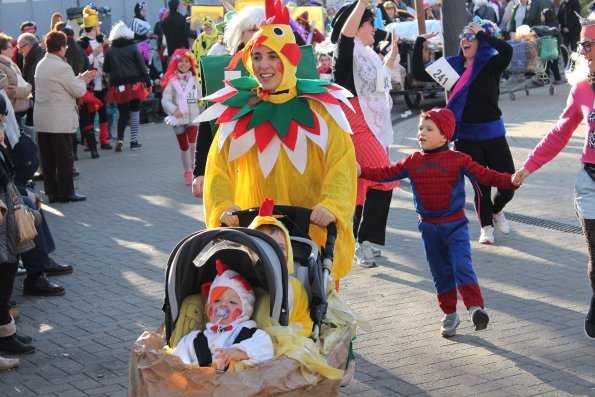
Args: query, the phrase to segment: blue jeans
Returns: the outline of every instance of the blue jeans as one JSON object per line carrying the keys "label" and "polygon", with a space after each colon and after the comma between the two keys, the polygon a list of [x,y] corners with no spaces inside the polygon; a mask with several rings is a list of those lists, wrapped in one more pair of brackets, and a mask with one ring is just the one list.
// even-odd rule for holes
{"label": "blue jeans", "polygon": [[[39,210],[42,220],[40,224],[36,226],[37,235],[34,239],[35,247],[21,255],[22,262],[27,272],[28,277],[34,276],[45,271],[45,269],[49,267],[51,262],[49,254],[55,250],[55,244],[46,220],[43,210]],[[21,196],[24,203],[31,208],[36,209],[35,204],[28,196]]]}

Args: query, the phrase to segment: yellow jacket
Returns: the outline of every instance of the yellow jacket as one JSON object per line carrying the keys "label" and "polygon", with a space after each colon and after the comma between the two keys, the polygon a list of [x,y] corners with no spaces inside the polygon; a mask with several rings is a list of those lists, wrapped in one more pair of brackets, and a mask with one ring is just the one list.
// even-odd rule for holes
{"label": "yellow jacket", "polygon": [[[308,148],[306,166],[302,175],[294,166],[284,150],[280,150],[276,163],[266,178],[263,174],[259,165],[257,145],[253,146],[243,155],[232,161],[228,161],[229,150],[231,135],[226,139],[220,151],[218,145],[220,128],[209,151],[205,176],[205,187],[204,204],[207,227],[219,227],[219,217],[230,206],[237,205],[242,209],[259,207],[266,197],[274,199],[276,205],[286,205],[310,208],[320,205],[326,208],[336,216],[338,234],[335,249],[335,258],[332,272],[335,279],[340,279],[350,272],[355,246],[352,228],[352,217],[355,206],[356,188],[356,164],[354,147],[349,134],[339,127],[323,105],[317,101],[308,99],[309,104],[313,110],[322,116],[328,125],[328,141],[325,152],[308,138],[304,141]],[[326,241],[326,229],[311,224],[310,235],[320,248]]]}

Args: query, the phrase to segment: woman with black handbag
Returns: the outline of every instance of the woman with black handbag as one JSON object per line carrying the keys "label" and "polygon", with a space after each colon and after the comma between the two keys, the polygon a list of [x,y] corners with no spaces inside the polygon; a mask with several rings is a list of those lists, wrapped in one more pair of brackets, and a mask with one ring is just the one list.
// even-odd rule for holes
{"label": "woman with black handbag", "polygon": [[[18,233],[15,215],[15,189],[12,181],[13,171],[7,152],[3,144],[4,138],[4,132],[2,125],[6,119],[8,112],[4,98],[0,95],[0,353],[17,354],[34,353],[35,347],[30,344],[32,338],[17,334],[14,320],[10,315],[10,299],[18,266],[18,256],[22,248],[18,241]],[[0,360],[0,369],[13,367],[18,365],[18,361],[10,361]],[[16,199],[20,201],[20,196]]]}

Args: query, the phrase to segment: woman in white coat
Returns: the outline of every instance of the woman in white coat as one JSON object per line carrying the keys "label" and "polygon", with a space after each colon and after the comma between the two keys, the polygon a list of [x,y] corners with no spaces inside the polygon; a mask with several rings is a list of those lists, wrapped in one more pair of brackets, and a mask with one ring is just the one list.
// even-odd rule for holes
{"label": "woman in white coat", "polygon": [[76,100],[84,95],[86,91],[86,86],[94,77],[95,71],[88,71],[76,77],[71,67],[65,60],[66,45],[67,37],[63,32],[49,32],[45,39],[47,53],[37,66],[35,76],[36,98],[35,102],[34,123],[35,128],[38,132],[38,142],[42,167],[44,171],[44,189],[50,203],[57,202],[73,202],[85,200],[85,196],[75,193],[73,178],[72,134],[76,132],[79,125],[79,118]]}

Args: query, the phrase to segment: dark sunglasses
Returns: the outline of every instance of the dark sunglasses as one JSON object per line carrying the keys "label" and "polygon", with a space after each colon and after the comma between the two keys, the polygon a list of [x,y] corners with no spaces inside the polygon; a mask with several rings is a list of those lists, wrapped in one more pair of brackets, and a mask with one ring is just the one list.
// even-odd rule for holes
{"label": "dark sunglasses", "polygon": [[461,40],[474,41],[476,40],[476,38],[475,34],[471,33],[462,33],[459,35],[459,39]]}
{"label": "dark sunglasses", "polygon": [[591,50],[593,41],[586,41],[582,42],[578,42],[577,44],[579,48],[579,52],[581,48],[582,49],[586,52],[590,52]]}

